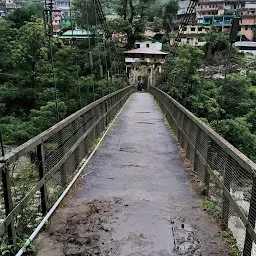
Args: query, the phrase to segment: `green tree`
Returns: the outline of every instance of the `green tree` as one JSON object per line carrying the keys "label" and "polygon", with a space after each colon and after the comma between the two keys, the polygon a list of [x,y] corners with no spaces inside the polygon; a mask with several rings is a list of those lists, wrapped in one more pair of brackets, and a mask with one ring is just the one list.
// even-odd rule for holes
{"label": "green tree", "polygon": [[123,32],[126,33],[127,37],[127,48],[131,48],[133,47],[136,40],[137,39],[141,38],[141,37],[144,32],[146,27],[146,23],[148,19],[148,15],[150,8],[155,2],[155,0],[137,0],[139,1],[131,0],[119,0],[119,8],[117,9],[118,13],[123,21],[122,23],[126,25],[123,28]]}
{"label": "green tree", "polygon": [[158,0],[156,0],[154,4],[149,7],[147,17],[148,15],[148,20],[149,22],[153,22],[155,18],[160,18],[161,20],[163,13],[163,7],[164,7],[162,2]]}
{"label": "green tree", "polygon": [[179,8],[178,1],[176,0],[170,0],[164,5],[163,14],[163,23],[164,27],[166,30],[168,32],[172,30],[174,17],[175,17]]}
{"label": "green tree", "polygon": [[20,28],[18,33],[17,40],[14,42],[12,52],[13,60],[15,64],[15,68],[19,69],[22,73],[23,77],[26,77],[27,81],[26,82],[26,86],[39,86],[36,83],[41,67],[45,63],[43,62],[48,60],[48,51],[46,47],[47,43],[47,39],[44,34],[44,30],[42,20],[37,20],[26,23]]}
{"label": "green tree", "polygon": [[252,133],[256,135],[256,112],[255,107],[253,110],[249,112],[246,116],[246,121],[248,122],[249,126],[250,129]]}
{"label": "green tree", "polygon": [[[176,57],[172,59],[169,57],[163,67],[162,78],[166,77],[170,95],[172,95],[176,99],[185,105],[189,95],[193,94],[198,88],[199,81],[198,74],[198,70],[202,64],[202,60],[203,52],[199,49],[195,47],[189,46],[181,47],[178,51]],[[158,83],[162,83],[161,79]]]}
{"label": "green tree", "polygon": [[153,29],[155,32],[159,32],[163,27],[163,20],[161,18],[155,17],[154,16],[153,27],[154,25]]}
{"label": "green tree", "polygon": [[81,28],[85,28],[83,29],[91,30],[92,26],[96,25],[95,13],[97,12],[96,9],[96,5],[95,5],[93,0],[75,0],[73,1],[72,2],[72,10],[73,8],[76,24]]}
{"label": "green tree", "polygon": [[190,95],[188,98],[186,106],[193,112],[200,117],[205,118],[210,122],[215,120],[219,118],[218,117],[220,111],[220,107],[218,101],[219,95],[219,91],[216,85],[212,82],[207,81],[202,84],[199,84],[200,88],[198,88],[197,92]]}
{"label": "green tree", "polygon": [[223,83],[221,87],[220,94],[221,92],[221,107],[224,111],[224,114],[225,118],[229,118],[242,116],[246,114],[250,108],[252,104],[252,102],[249,97],[249,89],[251,85],[251,81],[248,77],[237,74],[233,74],[228,76],[227,77],[227,78]]}
{"label": "green tree", "polygon": [[[47,129],[51,126],[55,124],[57,119],[56,107],[56,103],[54,101],[52,102],[48,102],[45,106],[41,106],[39,110],[33,109],[31,112],[30,123],[31,121],[30,127],[33,127],[34,131],[34,135],[38,134],[38,133]],[[67,107],[64,102],[60,101],[58,103],[58,108],[60,120],[62,120],[66,115],[67,111]]]}
{"label": "green tree", "polygon": [[16,27],[18,29],[22,27],[26,21],[27,22],[30,21],[31,17],[31,14],[28,9],[23,7],[24,8],[19,8],[14,10],[7,18],[9,20],[13,22],[15,28]]}
{"label": "green tree", "polygon": [[205,39],[207,43],[211,43],[213,47],[213,51],[212,49],[213,54],[217,51],[221,51],[228,48],[229,44],[229,34],[227,33],[219,33],[211,30],[207,35],[206,33]]}
{"label": "green tree", "polygon": [[242,152],[254,161],[256,161],[256,136],[250,132],[250,125],[247,123],[245,118],[239,117],[237,117],[239,118],[222,120],[217,123],[216,121],[212,123],[212,124],[215,129],[218,128],[218,132],[233,145],[239,149]]}
{"label": "green tree", "polygon": [[11,50],[11,46],[8,40],[10,31],[11,29],[11,23],[3,19],[0,19],[0,57],[1,55],[0,62],[0,73],[9,70],[9,69],[11,65],[11,56],[10,52]]}

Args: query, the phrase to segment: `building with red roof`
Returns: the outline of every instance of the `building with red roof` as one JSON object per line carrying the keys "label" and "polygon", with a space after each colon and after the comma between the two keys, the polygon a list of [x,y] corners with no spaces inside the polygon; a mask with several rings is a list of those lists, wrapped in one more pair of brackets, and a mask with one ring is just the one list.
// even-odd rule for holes
{"label": "building with red roof", "polygon": [[153,79],[154,75],[157,72],[161,72],[161,67],[165,60],[167,53],[157,50],[150,48],[150,45],[147,44],[147,47],[133,49],[128,51],[124,52],[125,56],[126,72],[129,73],[132,81],[130,81],[134,84],[139,80],[141,76],[146,76],[148,77],[147,86],[155,84],[153,83]]}

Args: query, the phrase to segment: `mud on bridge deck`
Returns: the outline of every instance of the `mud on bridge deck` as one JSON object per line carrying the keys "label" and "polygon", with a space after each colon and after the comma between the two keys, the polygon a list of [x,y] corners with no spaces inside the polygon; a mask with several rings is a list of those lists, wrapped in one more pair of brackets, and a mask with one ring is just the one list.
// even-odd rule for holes
{"label": "mud on bridge deck", "polygon": [[228,255],[227,246],[221,237],[219,226],[202,209],[202,202],[188,184],[190,177],[184,168],[184,164],[178,150],[177,145],[164,121],[162,114],[156,105],[151,95],[147,93],[135,93],[131,97],[109,133],[89,164],[83,173],[92,172],[89,174],[81,177],[70,195],[52,217],[44,232],[40,234],[37,242],[38,256],[87,255],[120,255],[144,256],[204,255]]}

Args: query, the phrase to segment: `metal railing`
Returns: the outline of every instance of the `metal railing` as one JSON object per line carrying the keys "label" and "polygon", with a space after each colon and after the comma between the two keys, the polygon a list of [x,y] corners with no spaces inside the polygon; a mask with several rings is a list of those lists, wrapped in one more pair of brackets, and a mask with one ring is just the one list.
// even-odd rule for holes
{"label": "metal railing", "polygon": [[236,240],[239,251],[245,256],[256,255],[256,235],[255,230],[256,208],[256,164],[253,162],[214,131],[196,117],[189,111],[168,95],[155,87],[150,87],[148,91],[152,94],[162,110],[186,155],[191,162],[192,167],[199,177],[210,200],[214,202],[220,211],[222,219],[226,225],[232,232]]}
{"label": "metal railing", "polygon": [[8,243],[12,244],[14,248],[18,249],[20,244],[30,235],[41,220],[58,198],[80,166],[82,160],[88,153],[93,144],[123,105],[131,94],[134,92],[134,87],[130,86],[106,96],[88,105],[27,142],[20,146],[4,157],[0,157],[0,177],[2,181],[0,185],[0,243]]}

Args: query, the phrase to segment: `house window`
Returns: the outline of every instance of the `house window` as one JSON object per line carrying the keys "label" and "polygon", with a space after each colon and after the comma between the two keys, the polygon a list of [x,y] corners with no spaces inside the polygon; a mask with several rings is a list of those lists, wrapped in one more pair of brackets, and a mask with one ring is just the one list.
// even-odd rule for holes
{"label": "house window", "polygon": [[248,26],[245,26],[245,30],[248,30]]}
{"label": "house window", "polygon": [[140,44],[136,44],[135,46],[136,48],[140,48]]}
{"label": "house window", "polygon": [[146,47],[149,48],[149,44],[146,44]]}
{"label": "house window", "polygon": [[193,45],[193,38],[187,38],[187,44]]}
{"label": "house window", "polygon": [[195,27],[191,27],[191,31],[195,31]]}
{"label": "house window", "polygon": [[198,31],[203,31],[203,29],[204,28],[200,27],[199,26]]}

